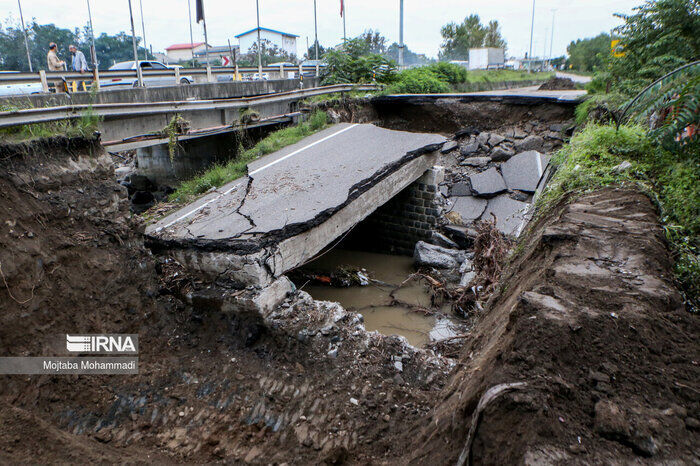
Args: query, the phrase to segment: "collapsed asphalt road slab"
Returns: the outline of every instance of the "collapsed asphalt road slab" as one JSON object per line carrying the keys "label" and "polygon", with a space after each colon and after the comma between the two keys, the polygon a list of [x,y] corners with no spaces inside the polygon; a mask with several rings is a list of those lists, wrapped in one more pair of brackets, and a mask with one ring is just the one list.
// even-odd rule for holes
{"label": "collapsed asphalt road slab", "polygon": [[472,191],[477,195],[483,195],[483,196],[496,194],[505,191],[507,188],[505,183],[501,175],[495,167],[492,167],[482,172],[470,176],[469,179],[471,183]]}
{"label": "collapsed asphalt road slab", "polygon": [[434,164],[435,154],[446,140],[440,135],[389,130],[369,124],[345,124],[333,126],[279,151],[257,160],[248,166],[248,176],[234,181],[147,227],[146,235],[150,245],[156,249],[168,249],[176,253],[179,259],[199,269],[217,274],[230,273],[240,279],[240,285],[266,286],[276,277],[307,260],[427,171]]}
{"label": "collapsed asphalt road slab", "polygon": [[534,192],[549,162],[550,156],[533,150],[518,153],[500,166],[500,169],[508,189]]}

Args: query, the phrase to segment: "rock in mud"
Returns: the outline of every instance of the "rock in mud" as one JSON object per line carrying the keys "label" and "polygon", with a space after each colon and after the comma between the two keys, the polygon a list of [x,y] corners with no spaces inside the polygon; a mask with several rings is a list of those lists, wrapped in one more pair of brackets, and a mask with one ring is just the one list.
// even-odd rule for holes
{"label": "rock in mud", "polygon": [[459,139],[479,134],[479,130],[473,127],[466,127],[456,132],[454,136],[454,139]]}
{"label": "rock in mud", "polygon": [[467,157],[473,154],[478,151],[480,145],[476,142],[472,142],[464,145],[460,148],[460,152],[463,156]]}
{"label": "rock in mud", "polygon": [[507,139],[503,136],[499,134],[493,133],[491,133],[488,142],[489,145],[493,147],[498,145]]}
{"label": "rock in mud", "polygon": [[441,154],[446,154],[450,152],[459,147],[459,144],[455,141],[447,141],[443,146],[441,150]]}
{"label": "rock in mud", "polygon": [[466,258],[466,253],[463,251],[445,248],[427,243],[428,242],[420,241],[415,245],[414,256],[414,261],[417,266],[424,266],[444,269],[453,268],[458,268]]}
{"label": "rock in mud", "polygon": [[541,150],[543,146],[544,142],[544,138],[540,136],[536,135],[530,135],[515,144],[515,148],[517,152],[520,152],[532,150]]}
{"label": "rock in mud", "polygon": [[458,249],[459,245],[452,240],[447,237],[439,232],[433,231],[431,234],[430,242],[435,245],[447,248]]}
{"label": "rock in mud", "polygon": [[608,400],[602,400],[597,402],[594,409],[595,413],[594,426],[594,430],[600,435],[612,440],[623,441],[629,438],[630,434],[630,426],[625,417],[624,413],[618,405]]}
{"label": "rock in mud", "polygon": [[492,159],[489,157],[469,157],[462,161],[459,165],[465,166],[469,166],[478,168],[482,167],[486,167]]}
{"label": "rock in mud", "polygon": [[507,148],[497,147],[491,153],[490,157],[491,161],[495,162],[499,162],[506,161],[512,157],[515,153],[514,151]]}

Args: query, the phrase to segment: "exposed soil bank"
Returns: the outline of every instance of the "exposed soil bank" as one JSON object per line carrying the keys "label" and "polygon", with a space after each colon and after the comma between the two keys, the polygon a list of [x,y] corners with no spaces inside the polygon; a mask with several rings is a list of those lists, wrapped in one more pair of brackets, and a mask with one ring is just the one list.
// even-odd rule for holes
{"label": "exposed soil bank", "polygon": [[461,361],[432,416],[416,425],[423,433],[406,459],[423,464],[454,464],[465,445],[477,403],[486,390],[498,384],[523,382],[528,385],[495,398],[482,413],[468,455],[475,464],[602,464],[634,462],[645,457],[688,464],[698,461],[700,353],[697,341],[699,327],[697,317],[686,312],[672,283],[671,263],[657,215],[648,197],[633,191],[606,189],[559,205],[530,228],[521,251],[502,278],[500,290],[492,297],[462,352]]}

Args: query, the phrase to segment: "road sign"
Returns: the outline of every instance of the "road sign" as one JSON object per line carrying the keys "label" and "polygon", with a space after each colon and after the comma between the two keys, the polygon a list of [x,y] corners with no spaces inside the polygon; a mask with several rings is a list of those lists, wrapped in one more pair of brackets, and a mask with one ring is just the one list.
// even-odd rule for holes
{"label": "road sign", "polygon": [[621,44],[619,39],[616,39],[611,41],[611,51],[614,57],[623,57],[625,54],[624,50],[624,46]]}

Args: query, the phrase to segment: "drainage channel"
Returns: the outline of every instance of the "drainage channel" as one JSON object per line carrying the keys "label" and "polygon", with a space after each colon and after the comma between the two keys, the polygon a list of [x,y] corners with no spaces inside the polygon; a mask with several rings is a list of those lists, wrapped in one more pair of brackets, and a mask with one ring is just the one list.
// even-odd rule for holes
{"label": "drainage channel", "polygon": [[342,249],[334,249],[294,272],[291,276],[297,287],[307,292],[316,300],[338,302],[345,308],[363,315],[365,327],[368,331],[377,331],[385,335],[398,335],[406,338],[411,345],[421,347],[432,341],[442,340],[463,332],[467,324],[451,315],[450,303],[436,303],[427,280],[413,274],[416,272],[412,257]]}

